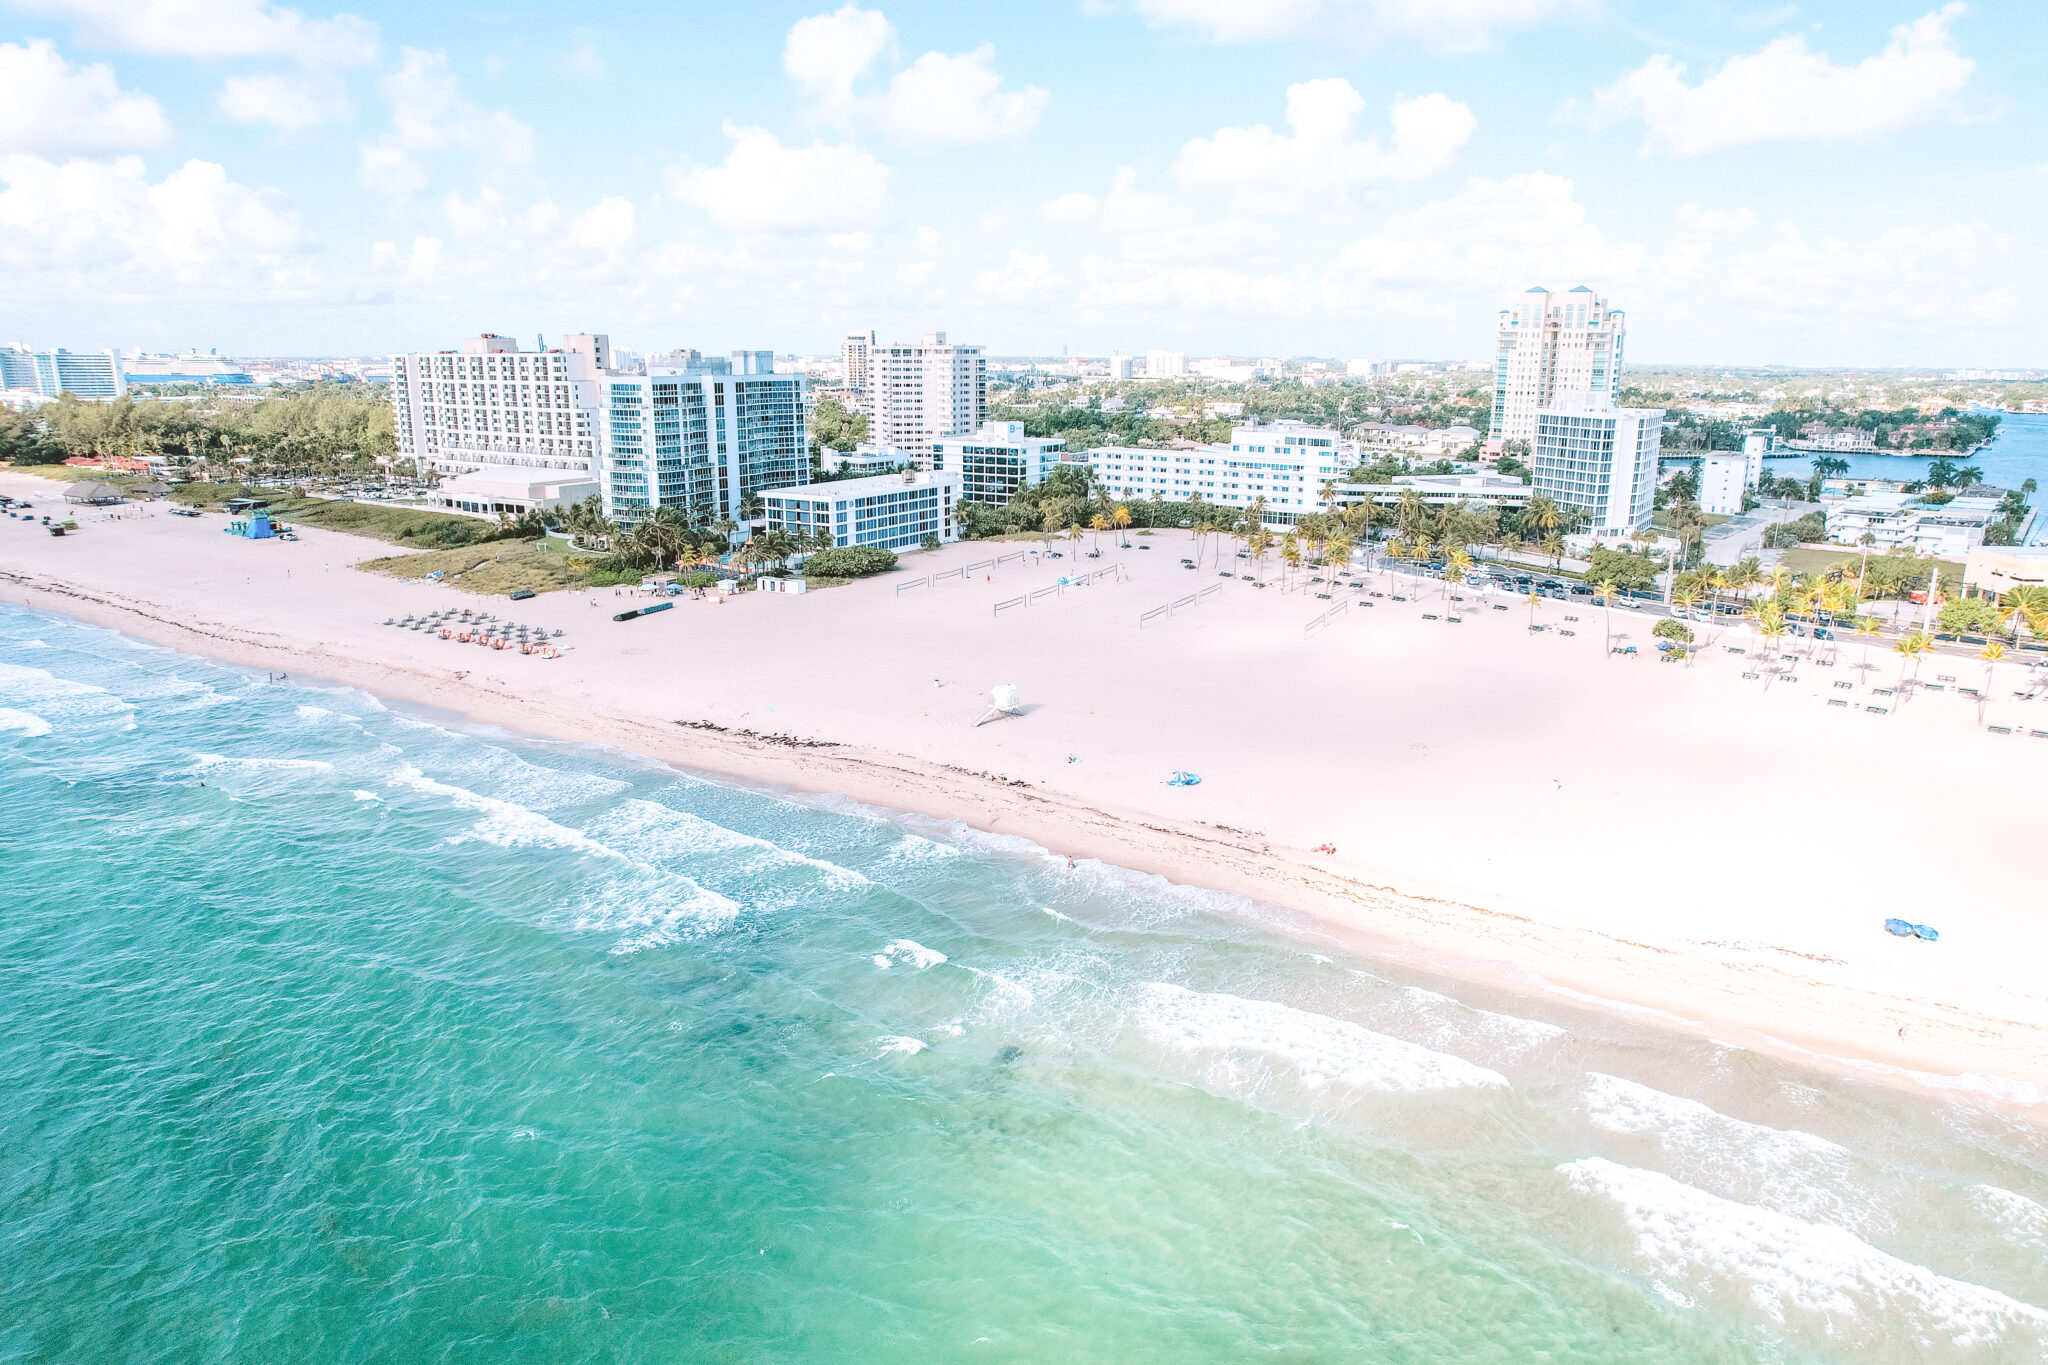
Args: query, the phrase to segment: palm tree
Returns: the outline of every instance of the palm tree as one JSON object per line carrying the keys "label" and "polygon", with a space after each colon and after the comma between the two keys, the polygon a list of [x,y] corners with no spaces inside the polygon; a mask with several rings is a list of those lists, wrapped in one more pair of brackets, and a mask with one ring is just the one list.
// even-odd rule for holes
{"label": "palm tree", "polygon": [[1681,586],[1674,591],[1671,600],[1671,605],[1679,609],[1688,621],[1694,620],[1693,610],[1699,599],[1697,592],[1690,586]]}
{"label": "palm tree", "polygon": [[1774,657],[1783,657],[1779,642],[1790,629],[1785,621],[1783,609],[1773,600],[1764,604],[1756,611],[1757,631],[1770,645],[1774,652]]}
{"label": "palm tree", "polygon": [[1090,527],[1096,534],[1095,546],[1098,554],[1100,550],[1100,533],[1111,528],[1112,524],[1109,517],[1101,513],[1097,513],[1090,519]]}
{"label": "palm tree", "polygon": [[1998,610],[2001,623],[2006,625],[2017,644],[2022,624],[2036,638],[2048,635],[2048,585],[2024,584],[2013,587],[2000,597]]}
{"label": "palm tree", "polygon": [[1988,701],[1993,689],[1994,665],[2003,658],[2005,653],[2004,646],[1994,641],[1986,644],[1980,652],[1980,656],[1986,664],[1986,677],[1981,701]]}
{"label": "palm tree", "polygon": [[1932,648],[1932,640],[1923,632],[1915,630],[1904,636],[1893,645],[1894,651],[1902,656],[1901,673],[1898,686],[1903,687],[1906,662],[1912,662],[1916,680],[1920,658]]}
{"label": "palm tree", "polygon": [[1606,648],[1610,658],[1612,650],[1611,621],[1611,603],[1613,595],[1618,591],[1616,583],[1610,578],[1601,581],[1595,585],[1595,590],[1602,603],[1603,609],[1603,628]]}
{"label": "palm tree", "polygon": [[1118,504],[1114,508],[1110,516],[1111,523],[1119,533],[1119,545],[1127,545],[1128,541],[1124,538],[1123,533],[1132,525],[1132,517],[1128,507],[1122,504]]}
{"label": "palm tree", "polygon": [[1299,568],[1302,561],[1302,550],[1297,534],[1290,530],[1283,536],[1281,544],[1281,557],[1290,572]]}
{"label": "palm tree", "polygon": [[1861,670],[1867,673],[1870,667],[1868,662],[1869,640],[1880,633],[1882,623],[1875,616],[1859,615],[1856,619],[1854,634],[1864,640]]}
{"label": "palm tree", "polygon": [[1544,537],[1541,543],[1541,551],[1552,559],[1554,570],[1561,568],[1561,560],[1566,548],[1563,537],[1553,531]]}
{"label": "palm tree", "polygon": [[1563,519],[1560,509],[1554,500],[1545,495],[1538,494],[1532,497],[1522,513],[1522,526],[1541,532],[1540,539],[1547,543],[1552,533],[1556,532],[1562,524]]}

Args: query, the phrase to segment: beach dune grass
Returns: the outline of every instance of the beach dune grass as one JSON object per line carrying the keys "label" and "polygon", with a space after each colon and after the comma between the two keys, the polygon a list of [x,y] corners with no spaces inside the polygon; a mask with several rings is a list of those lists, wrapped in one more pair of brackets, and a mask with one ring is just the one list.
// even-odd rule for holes
{"label": "beach dune grass", "polygon": [[366,561],[356,566],[362,570],[407,580],[422,580],[439,571],[452,587],[479,594],[501,595],[523,588],[537,593],[612,585],[624,582],[638,583],[642,576],[639,571],[615,572],[597,568],[595,561],[566,552],[545,542],[528,540],[504,540],[469,546],[402,554]]}

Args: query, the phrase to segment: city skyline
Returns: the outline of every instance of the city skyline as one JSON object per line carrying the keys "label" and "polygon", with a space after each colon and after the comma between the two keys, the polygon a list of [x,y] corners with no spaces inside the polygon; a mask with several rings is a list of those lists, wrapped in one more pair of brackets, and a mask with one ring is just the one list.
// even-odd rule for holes
{"label": "city skyline", "polygon": [[2025,138],[2040,100],[2024,77],[2028,12],[2017,4],[1800,5],[1770,12],[1588,3],[1407,4],[1350,0],[1262,8],[1147,0],[1021,14],[902,4],[707,12],[678,25],[625,6],[593,29],[538,9],[477,16],[227,2],[196,16],[164,1],[0,0],[0,257],[16,284],[0,333],[36,346],[339,356],[429,350],[488,328],[524,337],[602,330],[627,349],[758,346],[826,356],[855,328],[903,338],[941,329],[999,355],[1139,353],[1486,357],[1493,314],[1528,286],[1587,286],[1629,311],[1634,363],[2020,367],[2041,361],[2039,258],[2048,175]]}

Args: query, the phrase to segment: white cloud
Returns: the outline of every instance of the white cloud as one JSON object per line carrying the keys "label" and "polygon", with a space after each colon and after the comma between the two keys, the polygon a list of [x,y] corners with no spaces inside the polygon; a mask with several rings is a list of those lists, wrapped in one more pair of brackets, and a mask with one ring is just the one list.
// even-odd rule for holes
{"label": "white cloud", "polygon": [[784,71],[827,109],[850,112],[855,103],[854,84],[894,44],[894,31],[883,12],[862,10],[853,2],[836,11],[798,20],[786,36],[783,60]]}
{"label": "white cloud", "polygon": [[1955,50],[1950,27],[1965,9],[1958,2],[1894,29],[1884,50],[1852,66],[1835,65],[1795,35],[1775,40],[1757,53],[1735,56],[1697,85],[1685,84],[1686,65],[1661,54],[1595,93],[1596,112],[1610,119],[1641,117],[1648,129],[1642,152],[1686,158],[1729,147],[1772,141],[1826,142],[1878,138],[1922,123],[1949,109],[1972,75],[1975,63]]}
{"label": "white cloud", "polygon": [[489,169],[523,166],[533,160],[533,130],[507,111],[485,111],[465,100],[443,54],[408,48],[403,51],[400,66],[380,84],[392,111],[392,130],[376,142],[362,146],[358,176],[365,186],[397,197],[425,187],[431,175],[417,154],[423,151],[464,153]]}
{"label": "white cloud", "polygon": [[967,53],[926,52],[906,68],[896,71],[880,93],[864,94],[856,87],[895,43],[894,30],[882,12],[863,10],[851,2],[837,11],[797,21],[785,39],[784,71],[808,93],[821,115],[845,127],[865,123],[904,143],[923,146],[976,144],[1020,136],[1034,127],[1050,96],[1046,90],[1033,86],[1004,91],[1000,74],[994,69],[994,45],[985,42]]}
{"label": "white cloud", "polygon": [[690,166],[672,169],[668,176],[669,190],[677,199],[702,207],[716,225],[737,231],[778,233],[843,232],[878,224],[886,215],[889,170],[867,152],[851,144],[783,146],[773,133],[758,127],[743,127],[727,122],[723,132],[734,142],[724,162],[714,167]]}
{"label": "white cloud", "polygon": [[1639,245],[1611,241],[1591,222],[1569,179],[1536,171],[1497,179],[1471,178],[1455,194],[1396,217],[1379,230],[1340,253],[1333,273],[1339,278],[1396,294],[1423,297],[1434,307],[1450,301],[1466,307],[1504,299],[1533,283],[1568,278],[1618,292],[1642,272],[1649,254]]}
{"label": "white cloud", "polygon": [[975,280],[975,291],[991,300],[1013,304],[1043,299],[1050,290],[1063,282],[1047,255],[1012,249],[1000,266],[979,273]]}
{"label": "white cloud", "polygon": [[267,122],[283,133],[295,133],[352,116],[353,109],[340,85],[272,74],[227,77],[218,100],[221,111],[239,122]]}
{"label": "white cloud", "polygon": [[124,49],[158,55],[212,59],[281,56],[312,66],[360,65],[373,61],[377,54],[377,26],[346,13],[329,19],[310,19],[295,10],[275,7],[266,0],[14,0],[18,8],[68,16],[99,41]]}
{"label": "white cloud", "polygon": [[1081,223],[1093,219],[1100,210],[1100,202],[1093,195],[1080,192],[1068,192],[1040,206],[1040,216],[1049,222],[1064,223]]}
{"label": "white cloud", "polygon": [[1266,125],[1221,129],[1211,138],[1196,138],[1184,146],[1172,171],[1186,189],[1236,193],[1280,208],[1319,201],[1353,186],[1385,181],[1421,179],[1447,168],[1470,137],[1477,121],[1468,107],[1441,94],[1397,98],[1390,109],[1392,141],[1384,148],[1377,137],[1358,138],[1355,125],[1366,103],[1347,80],[1333,77],[1291,85],[1286,94],[1291,135],[1278,133]]}
{"label": "white cloud", "polygon": [[1469,51],[1490,48],[1503,30],[1531,25],[1566,10],[1584,8],[1583,0],[1135,0],[1135,9],[1150,22],[1195,27],[1218,44],[1290,38],[1333,38],[1360,45],[1390,39],[1409,39],[1438,50]]}
{"label": "white cloud", "polygon": [[605,196],[589,209],[572,219],[565,234],[571,245],[582,250],[617,254],[632,244],[636,227],[636,212],[633,204],[622,196]]}
{"label": "white cloud", "polygon": [[153,184],[140,157],[55,163],[32,155],[0,155],[0,266],[25,294],[104,298],[279,296],[295,293],[313,276],[305,256],[310,244],[296,213],[275,194],[233,183],[219,164],[192,160]]}
{"label": "white cloud", "polygon": [[160,144],[170,136],[170,127],[156,101],[148,95],[120,89],[112,69],[102,64],[72,66],[48,40],[34,39],[24,45],[0,44],[0,150],[49,151],[84,149],[129,149]]}

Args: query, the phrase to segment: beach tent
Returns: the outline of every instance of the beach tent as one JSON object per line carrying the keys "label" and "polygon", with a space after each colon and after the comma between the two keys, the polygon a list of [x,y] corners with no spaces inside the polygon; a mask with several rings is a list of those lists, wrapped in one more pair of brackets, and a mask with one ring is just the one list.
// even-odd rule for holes
{"label": "beach tent", "polygon": [[107,484],[93,481],[85,481],[70,485],[65,492],[65,497],[68,502],[96,505],[114,504],[124,500],[120,491]]}

